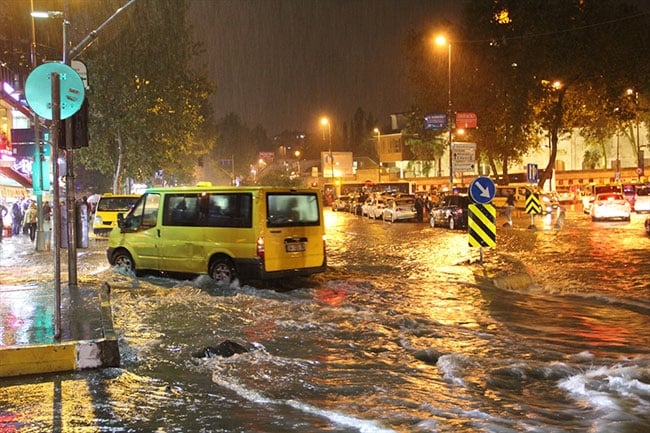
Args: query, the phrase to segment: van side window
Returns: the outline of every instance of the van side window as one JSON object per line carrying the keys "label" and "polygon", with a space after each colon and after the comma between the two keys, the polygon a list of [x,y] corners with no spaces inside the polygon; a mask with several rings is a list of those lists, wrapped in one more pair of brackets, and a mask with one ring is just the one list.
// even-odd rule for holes
{"label": "van side window", "polygon": [[165,198],[163,220],[163,225],[176,226],[198,226],[199,202],[199,196],[196,194],[168,194]]}
{"label": "van side window", "polygon": [[221,194],[210,194],[206,209],[207,216],[205,225],[215,227],[227,227],[248,228],[252,227],[252,195],[247,193],[225,193]]}
{"label": "van side window", "polygon": [[247,193],[228,193],[218,194],[204,193],[200,194],[169,194],[165,196],[163,219],[163,225],[169,226],[210,227],[252,227],[252,195]]}

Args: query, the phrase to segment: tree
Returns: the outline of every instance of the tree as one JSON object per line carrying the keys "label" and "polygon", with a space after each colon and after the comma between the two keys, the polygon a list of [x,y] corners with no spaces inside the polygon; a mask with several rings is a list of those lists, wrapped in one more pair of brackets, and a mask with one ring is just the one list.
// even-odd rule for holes
{"label": "tree", "polygon": [[[184,1],[170,0],[140,0],[113,25],[120,27],[106,38],[101,38],[82,54],[92,76],[91,89],[88,93],[90,112],[89,128],[91,139],[90,147],[79,152],[79,160],[88,167],[113,176],[114,191],[120,189],[126,177],[144,181],[154,178],[154,173],[162,170],[167,178],[173,178],[182,183],[192,181],[196,162],[215,142],[201,135],[201,129],[205,127],[210,118],[207,99],[214,87],[192,67],[191,61],[200,53],[199,47],[192,43],[186,20],[187,6]],[[100,23],[124,2],[112,0],[94,4],[92,11],[76,11],[89,14],[92,21]],[[179,165],[179,160],[191,162]]]}
{"label": "tree", "polygon": [[[633,87],[642,102],[649,89],[650,67],[646,62],[630,62],[650,47],[649,15],[617,0],[584,0],[577,2],[562,0],[497,0],[490,2],[471,0],[464,11],[463,26],[454,27],[440,22],[441,32],[447,33],[452,45],[451,84],[453,91],[453,110],[458,111],[476,111],[480,126],[474,133],[479,151],[490,163],[496,174],[498,161],[507,180],[508,166],[540,143],[542,136],[549,135],[551,148],[549,162],[540,179],[542,185],[554,166],[558,140],[562,135],[579,128],[584,135],[603,138],[617,130],[631,132],[630,119],[615,118],[613,107],[621,105],[620,97],[626,88]],[[441,57],[432,53],[431,35],[414,34],[409,39],[407,56],[412,80],[419,90],[415,97],[417,107],[434,107],[435,112],[444,112],[443,90],[447,88]]]}
{"label": "tree", "polygon": [[[620,94],[623,83],[633,82],[647,89],[648,67],[644,65],[636,70],[620,67],[637,53],[646,52],[650,42],[647,26],[647,14],[640,14],[633,8],[615,0],[586,0],[579,2],[569,2],[562,0],[499,0],[491,3],[491,17],[487,35],[505,59],[520,71],[529,107],[528,111],[534,115],[526,122],[529,126],[532,120],[539,131],[547,131],[550,138],[551,151],[548,164],[539,179],[542,186],[554,167],[559,136],[577,128],[588,132],[599,118],[608,120],[593,126],[601,131],[605,128],[612,134],[611,108],[612,95]],[[473,1],[469,8],[476,7],[485,2]]]}

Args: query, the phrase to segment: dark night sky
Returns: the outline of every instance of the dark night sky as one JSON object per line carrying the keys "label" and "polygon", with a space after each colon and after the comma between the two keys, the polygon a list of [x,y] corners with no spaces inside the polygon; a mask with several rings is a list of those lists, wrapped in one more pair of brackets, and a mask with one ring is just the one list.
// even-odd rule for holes
{"label": "dark night sky", "polygon": [[319,118],[329,116],[334,129],[340,130],[342,123],[350,121],[358,107],[378,118],[382,125],[388,123],[388,114],[408,110],[411,106],[411,93],[406,73],[403,44],[410,29],[424,30],[445,19],[455,21],[463,0],[190,0],[190,22],[195,31],[195,39],[203,43],[206,51],[204,62],[218,88],[212,100],[217,120],[230,112],[237,113],[250,128],[261,124],[271,136],[286,130],[314,131],[320,129]]}

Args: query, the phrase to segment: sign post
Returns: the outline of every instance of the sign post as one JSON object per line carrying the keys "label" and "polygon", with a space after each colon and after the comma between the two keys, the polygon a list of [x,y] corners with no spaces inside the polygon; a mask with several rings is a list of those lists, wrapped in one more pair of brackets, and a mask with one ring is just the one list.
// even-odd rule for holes
{"label": "sign post", "polygon": [[483,264],[483,246],[492,247],[496,246],[496,212],[495,208],[491,203],[496,193],[496,187],[493,181],[489,177],[479,176],[469,184],[469,193],[471,198],[475,204],[471,204],[467,207],[469,212],[468,221],[469,247],[479,247],[480,263]]}
{"label": "sign post", "polygon": [[475,173],[476,163],[476,143],[456,142],[452,144],[452,150],[453,172],[470,172]]}

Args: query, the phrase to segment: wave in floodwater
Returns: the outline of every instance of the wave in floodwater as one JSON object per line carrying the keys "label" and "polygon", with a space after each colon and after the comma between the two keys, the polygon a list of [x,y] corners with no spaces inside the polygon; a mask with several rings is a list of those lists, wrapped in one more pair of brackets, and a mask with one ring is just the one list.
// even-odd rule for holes
{"label": "wave in floodwater", "polygon": [[[564,230],[499,232],[499,247],[484,251],[483,264],[463,233],[409,223],[393,224],[330,213],[335,229],[328,231],[329,270],[324,274],[275,286],[239,282],[222,288],[206,277],[185,278],[150,275],[141,278],[117,273],[97,258],[96,271],[84,277],[84,283],[110,284],[115,328],[119,336],[122,368],[66,375],[67,385],[93,408],[93,418],[70,417],[70,425],[129,431],[326,432],[586,432],[645,432],[650,422],[650,293],[640,270],[650,267],[646,240],[629,241],[639,223],[590,225],[576,217],[568,217]],[[47,398],[39,407],[28,391],[1,386],[0,407],[24,407],[26,411],[46,410]],[[197,352],[225,341],[236,342],[248,351],[228,357],[195,357]],[[46,415],[30,426],[48,426]]]}

